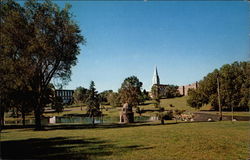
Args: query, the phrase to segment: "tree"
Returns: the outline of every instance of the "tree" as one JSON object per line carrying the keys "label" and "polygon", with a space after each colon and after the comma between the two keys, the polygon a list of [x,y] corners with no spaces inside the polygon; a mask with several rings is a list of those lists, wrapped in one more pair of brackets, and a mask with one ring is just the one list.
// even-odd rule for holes
{"label": "tree", "polygon": [[108,100],[109,95],[113,93],[113,91],[111,90],[106,90],[104,91],[100,93],[99,92],[100,101],[101,103],[108,104],[109,103],[110,104]]}
{"label": "tree", "polygon": [[164,121],[166,117],[166,113],[164,113],[165,109],[164,107],[161,107],[160,106],[159,111],[158,115],[157,115],[161,122],[161,124],[164,124]]}
{"label": "tree", "polygon": [[140,101],[141,91],[142,84],[136,76],[132,76],[127,78],[126,78],[122,84],[120,90],[119,88],[119,93],[121,98],[121,102],[124,103],[128,103],[128,105],[133,107],[138,105]]}
{"label": "tree", "polygon": [[114,92],[113,92],[109,94],[107,98],[109,104],[113,107],[121,107],[122,105],[120,102],[120,97],[118,93]]}
{"label": "tree", "polygon": [[[199,83],[198,89],[189,91],[189,97],[187,102],[191,107],[200,108],[202,105],[210,103],[212,107],[217,111],[219,106],[218,102],[218,98],[220,98],[221,105],[223,110],[243,110],[248,111],[250,106],[249,104],[250,94],[250,80],[249,76],[250,66],[250,62],[233,62],[235,63],[223,65],[220,69],[216,69],[211,73],[204,77]],[[219,90],[220,96],[218,96],[218,89],[217,76],[220,85]]]}
{"label": "tree", "polygon": [[167,85],[165,91],[165,93],[163,93],[163,97],[168,98],[179,97],[180,95],[179,91],[178,90],[178,86],[172,85]]}
{"label": "tree", "polygon": [[151,89],[151,92],[154,99],[157,97],[160,98],[170,98],[177,97],[181,96],[178,90],[178,86],[174,85],[164,85],[164,87],[162,87],[160,86],[162,85],[154,84]]}
{"label": "tree", "polygon": [[87,108],[87,112],[90,117],[92,117],[92,124],[94,127],[94,121],[96,116],[100,116],[101,114],[100,108],[100,104],[98,94],[97,90],[96,92],[94,81],[91,81],[88,93],[88,97],[86,99]]}
{"label": "tree", "polygon": [[13,98],[12,103],[13,107],[11,108],[16,108],[17,114],[19,113],[17,112],[21,112],[22,118],[22,122],[24,127],[25,125],[25,118],[28,113],[32,112],[32,102],[33,98],[32,98],[34,93],[28,88],[24,88],[20,89],[21,88],[15,88],[17,89],[13,91],[11,95],[11,98]]}
{"label": "tree", "polygon": [[64,107],[63,109],[63,101],[62,97],[58,96],[55,96],[53,99],[52,105],[52,109],[56,110],[54,111],[58,113],[59,113],[63,111]]}
{"label": "tree", "polygon": [[139,109],[141,108],[137,106],[136,109],[136,113],[140,115],[140,117],[143,112],[143,109]]}
{"label": "tree", "polygon": [[[89,91],[85,88],[80,86],[81,87],[77,87],[74,92],[73,94],[74,102],[75,103],[79,104],[80,103],[85,103],[87,96],[87,92]],[[81,106],[81,111],[82,109],[82,104]]]}
{"label": "tree", "polygon": [[62,9],[61,9],[55,4],[48,0],[43,3],[40,3],[34,0],[28,0],[23,6],[11,0],[8,0],[1,3],[3,9],[1,12],[1,31],[1,54],[3,57],[0,61],[7,60],[7,63],[14,71],[20,68],[20,72],[16,73],[11,71],[6,74],[7,76],[13,74],[16,76],[27,77],[31,88],[34,94],[34,100],[33,107],[35,114],[35,122],[37,131],[41,129],[41,116],[47,100],[45,99],[46,89],[52,79],[59,79],[61,83],[66,84],[70,79],[71,71],[71,67],[75,65],[77,60],[77,56],[79,53],[79,43],[85,43],[84,38],[81,36],[79,27],[72,19],[72,15],[69,11],[70,7],[69,5]]}
{"label": "tree", "polygon": [[159,108],[160,106],[160,92],[159,94],[160,90],[159,92],[159,86],[157,85],[153,85],[151,89],[151,91],[154,103],[155,107],[155,108]]}
{"label": "tree", "polygon": [[187,100],[187,104],[192,107],[198,109],[202,107],[203,103],[203,98],[201,94],[197,91],[194,89],[189,89],[188,93],[189,97]]}
{"label": "tree", "polygon": [[142,104],[144,104],[145,101],[150,99],[149,94],[144,88],[143,93],[142,91],[139,97],[139,102]]}
{"label": "tree", "polygon": [[[0,79],[1,83],[0,88],[0,110],[1,114],[0,118],[1,122],[0,124],[2,129],[4,122],[4,112],[9,110],[13,104],[13,96],[16,91],[23,87],[29,77],[30,63],[25,63],[25,59],[21,55],[21,53],[24,53],[26,48],[28,44],[27,37],[27,28],[23,16],[23,11],[19,4],[18,4],[13,1],[1,1],[0,20],[0,28],[1,26],[0,33]],[[25,74],[27,76],[21,76]]]}

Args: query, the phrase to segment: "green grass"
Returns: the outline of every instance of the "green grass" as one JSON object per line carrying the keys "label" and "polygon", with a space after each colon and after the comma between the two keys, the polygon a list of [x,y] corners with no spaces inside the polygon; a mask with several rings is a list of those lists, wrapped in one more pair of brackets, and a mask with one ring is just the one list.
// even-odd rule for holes
{"label": "green grass", "polygon": [[105,126],[94,128],[87,128],[81,127],[74,129],[61,128],[44,131],[34,131],[31,129],[12,129],[4,130],[1,134],[1,147],[3,158],[19,158],[23,159],[28,158],[38,159],[42,158],[65,159],[75,158],[90,159],[109,159],[118,160],[122,159],[145,160],[163,160],[168,159],[175,160],[183,159],[187,160],[192,159],[223,159],[227,160],[244,159],[249,159],[249,146],[250,142],[249,135],[249,122],[222,122],[187,123],[158,125],[159,122],[155,123],[146,123],[129,125],[124,127],[110,126]]}
{"label": "green grass", "polygon": [[[161,99],[160,105],[162,106],[160,107],[163,107],[168,110],[173,109],[177,109],[191,111],[196,111],[196,109],[189,106],[188,106],[186,101],[187,101],[188,96],[184,96],[182,97],[171,98],[165,99]],[[141,107],[147,109],[152,108],[154,107],[153,102],[154,101],[146,101],[145,104],[147,105],[141,105]],[[205,106],[200,109],[205,109],[209,107],[207,106]],[[171,104],[175,107],[170,107],[170,105]]]}

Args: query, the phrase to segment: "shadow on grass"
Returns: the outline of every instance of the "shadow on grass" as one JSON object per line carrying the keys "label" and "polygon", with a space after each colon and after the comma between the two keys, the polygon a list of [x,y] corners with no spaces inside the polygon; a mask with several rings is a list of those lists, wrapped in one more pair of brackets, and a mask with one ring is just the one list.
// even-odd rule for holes
{"label": "shadow on grass", "polygon": [[[59,130],[65,130],[84,129],[104,129],[123,128],[136,127],[151,126],[159,126],[170,125],[174,125],[190,123],[206,123],[209,121],[192,121],[194,122],[188,121],[178,121],[177,123],[175,122],[169,122],[165,121],[164,124],[161,124],[160,121],[157,123],[151,123],[147,121],[143,122],[138,122],[125,124],[119,123],[113,123],[99,124],[95,124],[94,126],[91,124],[70,124],[59,124],[43,126],[43,127],[42,131]],[[24,129],[30,130],[30,128],[35,128],[35,126],[33,125],[28,125],[24,126],[20,125],[6,125],[5,124],[4,129]],[[211,121],[208,123],[217,122],[215,121]],[[3,133],[4,131],[3,129],[0,133]]]}
{"label": "shadow on grass", "polygon": [[120,147],[110,143],[111,142],[95,139],[96,138],[81,140],[83,139],[74,139],[74,137],[64,138],[66,137],[57,137],[53,138],[35,138],[24,140],[1,141],[1,158],[4,159],[87,159],[85,160],[94,159],[99,159],[104,156],[108,156],[114,154],[118,152],[128,152],[134,150],[141,150],[150,149],[154,147],[147,147],[138,145],[126,146]]}
{"label": "shadow on grass", "polygon": [[139,105],[141,106],[150,105],[151,104],[155,104],[151,102],[145,102]]}
{"label": "shadow on grass", "polygon": [[[63,125],[59,125],[49,126],[46,127],[46,130],[59,130],[76,129],[105,129],[122,128],[136,127],[149,126],[161,126],[160,122],[158,123],[151,123],[145,122],[142,122],[138,123],[134,123],[122,124],[118,123],[106,124],[98,124],[94,126],[93,126],[89,124],[83,124],[75,125],[77,124],[71,125],[67,124]],[[166,123],[163,125],[175,125],[180,123]]]}
{"label": "shadow on grass", "polygon": [[[146,122],[138,122],[125,124],[119,123],[100,124],[95,124],[94,126],[91,124],[62,124],[50,125],[44,126],[43,131],[46,130],[59,130],[84,129],[94,129],[98,128],[103,129],[122,128],[134,127],[149,126],[158,126],[163,124],[157,123],[148,123],[148,121],[144,121]],[[24,126],[18,125],[8,125],[4,126],[4,129],[22,129],[33,128],[36,126],[32,125],[28,125]],[[178,124],[181,122],[175,123],[171,123],[165,122],[164,126],[165,125],[171,125]]]}
{"label": "shadow on grass", "polygon": [[[86,140],[72,139],[61,137],[57,137],[53,138],[36,138],[24,140],[4,141],[1,142],[1,158],[6,159],[89,159],[93,156],[105,156],[113,153],[100,149],[93,151],[92,147],[98,147],[107,142],[102,141],[95,139],[88,139]],[[105,146],[106,149],[115,147],[111,144]]]}

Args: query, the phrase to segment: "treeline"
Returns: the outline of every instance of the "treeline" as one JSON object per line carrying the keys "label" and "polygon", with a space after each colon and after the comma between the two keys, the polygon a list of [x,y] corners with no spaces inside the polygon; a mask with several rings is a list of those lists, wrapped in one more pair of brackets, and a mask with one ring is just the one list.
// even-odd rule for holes
{"label": "treeline", "polygon": [[164,85],[164,87],[159,86],[161,85],[154,84],[151,89],[151,93],[153,97],[158,96],[160,97],[158,98],[169,98],[180,97],[181,95],[178,89],[178,86],[176,85]]}
{"label": "treeline", "polygon": [[[99,103],[105,105],[110,105],[113,107],[120,107],[126,102],[127,102],[132,106],[136,106],[140,104],[141,104],[145,103],[143,102],[150,99],[149,94],[146,90],[142,90],[142,84],[136,76],[131,76],[127,78],[126,78],[119,89],[118,88],[118,92],[114,92],[113,90],[108,90],[101,92],[97,94],[98,100]],[[89,89],[79,86],[81,87],[76,88],[73,95],[74,103],[78,104],[81,103],[85,104],[87,100],[87,98],[89,94]]]}
{"label": "treeline", "polygon": [[199,108],[207,104],[211,104],[214,110],[218,110],[220,101],[223,110],[230,110],[245,111],[249,111],[250,103],[249,98],[250,100],[250,61],[246,62],[235,62],[231,64],[227,64],[223,65],[220,69],[216,69],[211,73],[206,76],[199,82],[198,89],[194,90],[195,89],[191,89],[187,92],[189,97],[187,101],[188,105],[195,108]]}

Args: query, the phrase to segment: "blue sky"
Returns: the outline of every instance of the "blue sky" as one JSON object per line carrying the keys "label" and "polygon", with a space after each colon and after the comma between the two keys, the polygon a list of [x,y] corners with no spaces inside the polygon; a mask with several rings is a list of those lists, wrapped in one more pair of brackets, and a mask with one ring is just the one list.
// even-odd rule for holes
{"label": "blue sky", "polygon": [[[186,2],[174,1],[156,1],[152,2],[134,1],[108,1],[91,2],[89,1],[73,1],[71,12],[75,15],[74,19],[79,25],[83,34],[87,41],[86,45],[81,46],[81,53],[78,58],[78,64],[72,70],[71,82],[63,88],[70,89],[74,89],[80,85],[88,89],[91,79],[95,82],[97,90],[100,91],[111,89],[117,91],[124,79],[129,76],[136,75],[143,83],[143,88],[149,90],[152,79],[154,66],[157,65],[160,78],[162,84],[166,84],[185,85],[200,80],[210,72],[224,64],[239,61],[249,60],[249,9],[249,2],[212,2],[190,1]],[[59,2],[55,1],[62,7],[66,1]]]}

